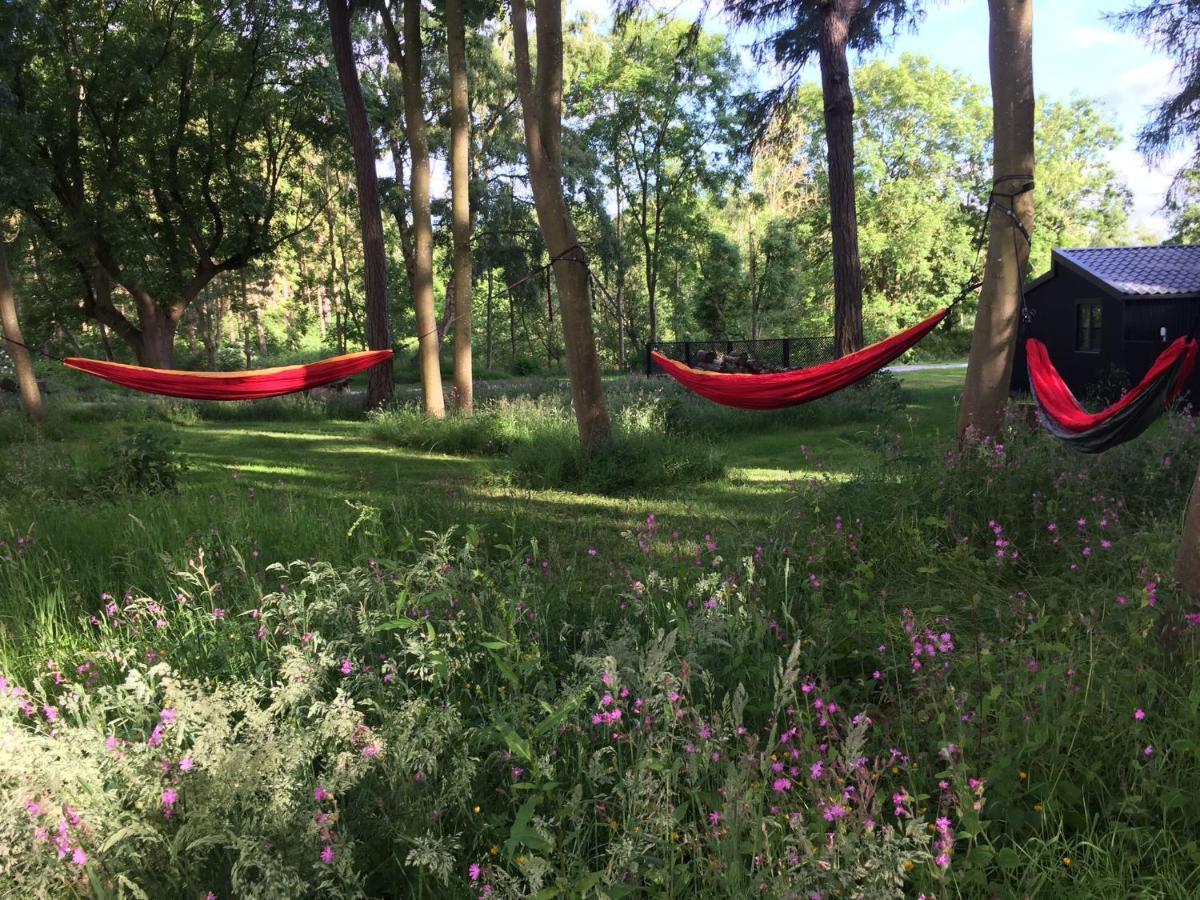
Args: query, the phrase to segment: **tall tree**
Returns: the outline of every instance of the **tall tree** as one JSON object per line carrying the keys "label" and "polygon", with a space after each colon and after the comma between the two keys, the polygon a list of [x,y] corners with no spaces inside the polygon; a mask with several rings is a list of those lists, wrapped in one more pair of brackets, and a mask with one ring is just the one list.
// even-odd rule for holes
{"label": "tall tree", "polygon": [[[334,57],[351,136],[365,268],[366,314],[366,336],[369,349],[390,349],[392,345],[390,330],[390,314],[387,289],[387,260],[375,164],[377,154],[357,72],[351,36],[349,0],[327,0]],[[375,408],[391,400],[394,387],[393,366],[387,364],[373,367],[368,373],[368,406]]]}
{"label": "tall tree", "polygon": [[1168,195],[1165,208],[1171,228],[1170,241],[1176,243],[1200,243],[1200,168],[1192,167],[1183,169],[1176,178]]}
{"label": "tall tree", "polygon": [[[1177,89],[1168,94],[1139,134],[1139,147],[1151,157],[1160,156],[1171,147],[1188,143],[1192,152],[1192,166],[1184,169],[1176,180],[1169,203],[1176,233],[1183,236],[1197,221],[1182,201],[1195,191],[1197,182],[1196,168],[1200,165],[1200,3],[1195,0],[1149,0],[1131,8],[1118,17],[1121,22],[1147,36],[1155,47],[1168,53],[1175,59],[1175,82]],[[1176,563],[1175,577],[1190,594],[1200,599],[1200,470],[1192,491]]]}
{"label": "tall tree", "polygon": [[392,63],[400,70],[406,130],[410,160],[410,199],[412,222],[412,291],[416,315],[424,410],[429,416],[440,419],[445,415],[439,353],[440,338],[434,304],[433,281],[433,234],[430,204],[430,157],[422,91],[423,62],[420,0],[401,0],[404,38],[402,44],[386,0],[376,0],[382,18],[384,40]]}
{"label": "tall tree", "polygon": [[457,409],[469,414],[473,409],[472,335],[473,290],[472,277],[471,222],[469,191],[470,177],[470,110],[466,48],[466,32],[463,0],[446,0],[447,47],[450,80],[451,118],[450,166],[451,170],[453,259],[452,276],[454,287],[455,317],[454,370]]}
{"label": "tall tree", "polygon": [[1195,0],[1144,0],[1113,17],[1121,26],[1143,34],[1155,49],[1166,53],[1175,60],[1173,88],[1168,91],[1138,135],[1140,149],[1151,157],[1159,157],[1173,147],[1184,146],[1193,152],[1193,165],[1200,165],[1200,3]]}
{"label": "tall tree", "polygon": [[14,237],[8,233],[16,229],[0,215],[0,337],[5,339],[0,344],[0,348],[13,360],[16,377],[23,407],[28,417],[37,423],[43,419],[42,398],[29,353],[24,344],[24,339],[19,324],[12,279],[6,253]]}
{"label": "tall tree", "polygon": [[611,37],[604,62],[597,60],[573,91],[574,113],[590,118],[588,135],[599,147],[619,200],[624,195],[633,233],[640,244],[649,317],[649,341],[659,340],[659,286],[665,265],[675,259],[683,236],[680,232],[700,190],[720,191],[734,173],[736,143],[741,131],[739,98],[736,93],[737,62],[725,36],[698,31],[691,23],[663,18],[631,18]]}
{"label": "tall tree", "polygon": [[605,399],[591,315],[585,252],[578,244],[578,238],[565,195],[562,168],[561,123],[563,91],[563,45],[561,0],[535,0],[534,14],[537,38],[536,74],[531,69],[525,0],[511,0],[511,7],[516,73],[523,115],[530,180],[538,221],[551,257],[558,293],[572,399],[582,446],[591,451],[610,440],[611,424]]}
{"label": "tall tree", "polygon": [[989,0],[989,58],[993,103],[993,181],[997,205],[990,209],[990,226],[984,278],[972,340],[965,386],[958,418],[959,439],[999,435],[1003,422],[1019,325],[1022,282],[1030,248],[1017,223],[1029,234],[1033,227],[1034,120],[1035,108],[1032,62],[1033,0]]}
{"label": "tall tree", "polygon": [[785,23],[763,43],[773,51],[775,61],[785,66],[790,74],[783,85],[768,94],[763,108],[771,112],[795,89],[800,70],[815,54],[820,67],[827,148],[835,307],[834,323],[836,351],[841,356],[863,346],[862,301],[862,275],[858,242],[854,166],[854,105],[847,50],[867,50],[882,42],[884,25],[916,21],[920,14],[922,0],[733,0],[730,11],[741,24]]}
{"label": "tall tree", "polygon": [[118,333],[145,365],[171,366],[175,331],[186,310],[210,281],[272,251],[309,224],[319,204],[303,183],[305,151],[326,134],[323,122],[326,74],[319,64],[322,32],[296,3],[274,0],[250,4],[205,0],[151,0],[138,4],[67,1],[50,4],[3,4],[4,10],[23,9],[12,24],[16,34],[0,62],[0,76],[14,99],[13,114],[0,118],[0,169],[19,172],[29,187],[18,200],[19,207],[72,265],[101,274],[123,293],[118,303],[98,289],[84,313]]}

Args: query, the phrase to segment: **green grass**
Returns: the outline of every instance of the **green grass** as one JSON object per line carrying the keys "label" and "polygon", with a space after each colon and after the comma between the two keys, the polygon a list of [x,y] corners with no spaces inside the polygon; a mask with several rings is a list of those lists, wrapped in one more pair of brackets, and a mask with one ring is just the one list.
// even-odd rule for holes
{"label": "green grass", "polygon": [[[42,439],[1,413],[0,542],[33,537],[21,562],[0,565],[0,670],[75,711],[48,681],[46,662],[101,665],[105,676],[74,715],[62,782],[87,795],[96,733],[128,734],[130,766],[97,774],[113,797],[138,795],[155,811],[164,783],[154,754],[140,751],[158,712],[119,693],[130,669],[162,658],[199,683],[186,729],[210,728],[219,685],[275,692],[292,683],[298,658],[309,660],[314,705],[281,717],[260,740],[302,762],[246,805],[185,786],[187,833],[125,801],[87,807],[113,831],[133,826],[169,842],[186,833],[223,849],[172,864],[143,836],[137,858],[104,855],[105,873],[194,872],[223,896],[234,892],[232,853],[245,873],[272,866],[330,880],[305,802],[333,777],[313,743],[345,739],[297,726],[344,702],[388,747],[377,768],[354,770],[337,792],[339,869],[323,890],[336,897],[354,880],[370,895],[475,896],[465,866],[482,861],[500,896],[528,895],[548,885],[582,896],[588,884],[641,884],[638,896],[748,897],[762,878],[781,897],[843,876],[863,885],[875,866],[910,860],[911,896],[1193,897],[1200,883],[1199,819],[1189,799],[1200,767],[1195,605],[1168,584],[1186,486],[1200,459],[1193,423],[1165,420],[1137,443],[1097,458],[1073,457],[1014,419],[1003,448],[950,454],[962,371],[906,373],[898,399],[886,383],[802,409],[755,417],[611,382],[617,417],[648,411],[685,439],[712,438],[728,466],[722,478],[615,495],[513,486],[507,460],[473,438],[454,442],[455,454],[400,447],[369,420],[331,418],[302,404],[278,403],[261,420],[139,401],[58,403]],[[129,423],[169,429],[189,467],[176,495],[81,494]],[[834,785],[807,778],[808,765],[864,753],[882,799],[907,790],[918,834],[885,839],[855,819],[832,825],[819,814]],[[663,715],[662,728],[612,743],[590,723],[605,706],[603,672],[668,710],[668,687],[688,697],[681,716]],[[803,751],[788,801],[805,811],[796,831],[777,813],[768,753],[783,754],[778,731],[790,718]],[[162,633],[146,619],[139,634],[86,622],[109,593],[169,606]],[[957,852],[945,875],[933,861],[925,826],[944,813],[954,824]],[[454,861],[448,882],[409,855],[425,834]],[[0,806],[0,841],[29,842],[24,808]],[[924,630],[955,645],[914,668],[911,639]],[[345,660],[396,666],[396,684],[338,669]],[[251,812],[281,793],[305,815],[264,819]],[[38,778],[36,741],[0,778]],[[843,708],[831,733],[800,683]],[[286,860],[246,862],[265,841],[300,849]],[[0,728],[25,742],[41,733],[15,714],[6,726],[0,697]],[[200,767],[240,779],[234,759],[213,750]],[[796,842],[835,831],[833,855]],[[874,721],[857,746],[849,717],[862,711]],[[710,727],[720,760],[694,750]],[[459,422],[419,432],[437,445]],[[528,858],[544,860],[551,874],[539,886]],[[708,815],[717,809],[729,834],[713,836]],[[256,640],[253,610],[276,630]],[[268,565],[319,560],[284,572]]]}

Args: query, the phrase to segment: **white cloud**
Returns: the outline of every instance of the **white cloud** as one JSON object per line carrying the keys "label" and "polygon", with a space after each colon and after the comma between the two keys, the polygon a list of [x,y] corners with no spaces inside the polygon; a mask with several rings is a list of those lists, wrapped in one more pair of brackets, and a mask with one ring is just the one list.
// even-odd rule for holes
{"label": "white cloud", "polygon": [[1109,154],[1108,161],[1116,170],[1131,192],[1133,200],[1130,215],[1131,226],[1149,229],[1161,238],[1165,238],[1170,230],[1162,208],[1166,194],[1176,174],[1188,159],[1185,153],[1177,153],[1152,165],[1130,144],[1126,143]]}
{"label": "white cloud", "polygon": [[1057,39],[1064,45],[1073,49],[1090,49],[1115,46],[1132,42],[1136,39],[1129,35],[1085,25],[1081,25],[1069,29]]}

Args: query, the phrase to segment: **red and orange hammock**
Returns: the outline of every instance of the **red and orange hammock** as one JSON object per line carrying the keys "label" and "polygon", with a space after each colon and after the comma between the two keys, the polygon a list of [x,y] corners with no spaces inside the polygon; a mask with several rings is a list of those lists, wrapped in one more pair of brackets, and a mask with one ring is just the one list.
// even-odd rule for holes
{"label": "red and orange hammock", "polygon": [[188,399],[226,401],[261,399],[291,394],[343,380],[391,359],[394,351],[387,349],[346,354],[310,364],[285,366],[253,371],[207,373],[148,368],[85,358],[68,358],[63,361],[66,366],[121,386],[146,393]]}
{"label": "red and orange hammock", "polygon": [[945,319],[951,308],[946,308],[915,325],[885,340],[835,360],[805,369],[765,374],[719,373],[697,370],[653,351],[652,357],[664,371],[687,389],[713,402],[742,409],[775,410],[810,402],[845,388],[886,366],[915,345]]}

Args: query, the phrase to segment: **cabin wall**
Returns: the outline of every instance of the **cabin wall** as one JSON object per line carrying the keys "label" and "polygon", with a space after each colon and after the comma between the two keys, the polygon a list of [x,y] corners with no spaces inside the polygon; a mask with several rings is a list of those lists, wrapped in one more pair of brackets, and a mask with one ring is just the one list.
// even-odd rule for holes
{"label": "cabin wall", "polygon": [[[1132,300],[1125,300],[1125,328],[1124,367],[1133,382],[1139,380],[1151,366],[1167,344],[1192,330],[1200,313],[1200,301],[1159,299]],[[1200,404],[1200,368],[1192,373],[1186,388],[1194,405]],[[1166,340],[1161,337],[1160,330],[1164,326],[1167,330]]]}
{"label": "cabin wall", "polygon": [[[1067,270],[1059,268],[1056,275],[1027,292],[1027,305],[1033,313],[1033,319],[1023,337],[1035,337],[1045,344],[1055,366],[1072,392],[1079,396],[1086,393],[1090,385],[1104,377],[1112,367],[1124,367],[1124,304],[1090,282]],[[1076,306],[1082,302],[1100,302],[1102,306],[1101,339],[1101,352],[1084,352],[1076,350]],[[1023,342],[1019,340],[1010,388],[1015,392],[1028,393],[1029,386]]]}
{"label": "cabin wall", "polygon": [[[1168,343],[1191,329],[1200,315],[1200,299],[1171,300],[1165,299],[1125,300],[1109,296],[1091,282],[1064,268],[1058,268],[1056,275],[1029,291],[1027,302],[1036,315],[1027,336],[1037,337],[1046,344],[1054,365],[1076,397],[1086,396],[1094,383],[1119,369],[1133,385],[1145,374]],[[1076,351],[1076,307],[1078,303],[1096,300],[1102,303],[1101,353]],[[1029,393],[1029,386],[1023,342],[1019,341],[1010,385],[1013,393]],[[1200,369],[1198,365],[1185,388],[1195,406],[1200,407]],[[1168,340],[1162,341],[1159,329],[1166,326]]]}

